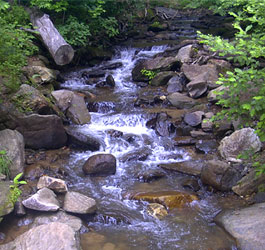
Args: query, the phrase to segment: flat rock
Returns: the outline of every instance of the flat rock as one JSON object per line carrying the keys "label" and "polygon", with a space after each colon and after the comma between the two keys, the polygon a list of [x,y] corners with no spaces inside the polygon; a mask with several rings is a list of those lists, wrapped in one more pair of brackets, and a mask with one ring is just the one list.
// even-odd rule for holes
{"label": "flat rock", "polygon": [[24,206],[30,209],[36,210],[39,211],[57,211],[60,207],[59,203],[54,192],[51,190],[45,187],[41,189],[38,192],[22,202]]}
{"label": "flat rock", "polygon": [[152,203],[158,203],[166,207],[168,208],[166,209],[180,208],[195,200],[198,200],[198,196],[178,191],[160,191],[158,192],[148,192],[138,193],[132,196],[131,198],[137,200],[141,200],[146,201]]}
{"label": "flat rock", "polygon": [[173,93],[172,93],[167,96],[168,101],[175,107],[179,109],[191,108],[197,104],[197,102],[193,99],[185,95],[181,94],[177,92]]}
{"label": "flat rock", "polygon": [[174,145],[179,146],[186,146],[195,145],[196,141],[195,139],[189,136],[178,136],[174,138]]}
{"label": "flat rock", "polygon": [[0,151],[4,150],[6,153],[6,155],[10,162],[8,165],[10,179],[15,179],[16,175],[24,171],[25,154],[24,149],[25,145],[24,140],[22,134],[15,130],[6,129],[1,131],[0,132]]}
{"label": "flat rock", "polygon": [[50,250],[80,250],[80,240],[78,236],[78,233],[74,231],[71,227],[66,224],[57,222],[53,222],[48,224],[43,225],[33,228],[19,236],[13,241],[7,244],[0,246],[0,250],[8,250],[12,249],[21,250],[32,249],[45,250],[49,249]]}
{"label": "flat rock", "polygon": [[237,158],[239,154],[246,152],[253,154],[257,152],[261,149],[261,143],[259,138],[255,132],[254,129],[250,128],[245,128],[238,130],[233,133],[229,136],[226,137],[221,140],[220,145],[218,149],[220,154],[224,159],[233,158]]}
{"label": "flat rock", "polygon": [[184,162],[172,163],[165,164],[161,164],[158,166],[166,170],[175,171],[186,174],[196,176],[200,176],[201,174],[202,169],[204,165],[204,162],[202,161],[182,161]]}
{"label": "flat rock", "polygon": [[93,199],[77,192],[70,191],[72,192],[66,192],[63,209],[68,212],[80,214],[93,214],[96,210],[96,201]]}
{"label": "flat rock", "polygon": [[60,193],[64,193],[68,191],[67,187],[66,182],[60,179],[47,176],[41,176],[39,180],[37,186],[38,189],[41,189],[45,187],[50,189],[54,191],[55,192]]}
{"label": "flat rock", "polygon": [[265,232],[264,228],[265,222],[265,203],[259,203],[261,204],[256,204],[249,207],[233,210],[228,210],[221,213],[215,218],[215,222],[222,227],[233,236],[236,240],[240,249],[245,250],[263,250],[265,245]]}

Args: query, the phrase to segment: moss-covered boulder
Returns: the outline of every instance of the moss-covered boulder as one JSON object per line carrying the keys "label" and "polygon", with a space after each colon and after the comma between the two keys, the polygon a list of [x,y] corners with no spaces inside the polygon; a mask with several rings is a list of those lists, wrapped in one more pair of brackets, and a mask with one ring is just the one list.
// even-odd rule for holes
{"label": "moss-covered boulder", "polygon": [[0,182],[0,222],[2,219],[2,217],[12,212],[14,208],[14,205],[11,198],[10,183],[11,182]]}

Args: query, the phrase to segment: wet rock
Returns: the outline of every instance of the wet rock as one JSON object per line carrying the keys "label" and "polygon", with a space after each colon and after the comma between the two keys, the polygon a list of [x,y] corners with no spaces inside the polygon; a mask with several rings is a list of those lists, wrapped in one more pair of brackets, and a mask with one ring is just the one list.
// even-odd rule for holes
{"label": "wet rock", "polygon": [[123,63],[121,62],[115,62],[117,63],[112,63],[105,65],[99,68],[102,70],[111,70],[119,68],[123,66]]}
{"label": "wet rock", "polygon": [[240,196],[246,196],[258,191],[259,186],[265,183],[265,174],[262,174],[258,176],[257,177],[256,172],[253,168],[253,170],[241,179],[232,188],[233,192]]}
{"label": "wet rock", "polygon": [[94,136],[89,134],[85,134],[80,132],[74,128],[70,127],[66,127],[66,132],[68,136],[68,143],[71,147],[79,149],[82,149],[94,151],[98,151],[100,148],[101,144],[99,140],[99,139]]}
{"label": "wet rock", "polygon": [[106,79],[106,82],[107,86],[114,88],[115,86],[115,81],[112,75],[108,75]]}
{"label": "wet rock", "polygon": [[173,93],[172,93],[167,96],[168,101],[175,107],[179,109],[191,108],[197,104],[197,102],[193,99],[177,92]]}
{"label": "wet rock", "polygon": [[157,219],[161,219],[166,216],[168,215],[168,213],[165,207],[162,205],[158,203],[152,203],[148,205],[147,212],[148,214]]}
{"label": "wet rock", "polygon": [[201,179],[203,183],[211,186],[221,191],[230,191],[231,189],[237,182],[241,177],[241,174],[235,169],[225,162],[217,160],[211,160],[206,162],[206,163],[202,169],[201,175]]}
{"label": "wet rock", "polygon": [[54,91],[53,90],[52,95],[55,99],[58,106],[62,111],[66,113],[66,115],[73,123],[82,125],[88,123],[89,123],[91,118],[85,103],[84,98],[84,97],[73,92],[68,90],[57,90],[59,91]]}
{"label": "wet rock", "polygon": [[176,75],[171,78],[168,82],[167,92],[170,93],[178,92],[182,92],[184,89],[185,82],[186,80],[184,75],[182,74],[180,75]]}
{"label": "wet rock", "polygon": [[97,250],[102,249],[104,244],[106,241],[107,240],[105,236],[95,232],[89,232],[81,235],[81,243],[82,249],[93,249]]}
{"label": "wet rock", "polygon": [[199,140],[207,139],[211,139],[213,138],[213,134],[204,132],[200,130],[194,130],[190,132],[191,137],[192,137]]}
{"label": "wet rock", "polygon": [[237,158],[238,155],[247,151],[252,154],[253,154],[261,149],[261,143],[259,138],[256,134],[254,130],[255,129],[247,128],[243,128],[243,129],[235,131],[234,133],[229,136],[225,137],[220,143],[220,145],[218,149],[220,153],[220,154],[224,159],[233,158]]}
{"label": "wet rock", "polygon": [[137,178],[145,182],[151,182],[151,181],[159,179],[165,177],[165,173],[161,171],[157,170],[151,170],[153,169],[149,170],[148,170],[142,173],[138,174]]}
{"label": "wet rock", "polygon": [[204,74],[201,74],[188,83],[186,86],[190,97],[195,98],[195,99],[200,97],[206,93],[208,88],[206,78]]}
{"label": "wet rock", "polygon": [[161,164],[158,166],[166,170],[175,171],[186,174],[196,176],[200,176],[201,174],[202,169],[204,165],[204,162],[202,161],[194,161],[190,160],[192,161],[186,161],[175,163]]}
{"label": "wet rock", "polygon": [[32,114],[34,115],[23,117],[17,119],[18,126],[16,129],[23,135],[25,142],[26,147],[34,149],[53,149],[62,147],[66,145],[67,140],[67,136],[64,129],[62,121],[58,116],[54,115],[44,115],[46,116]]}
{"label": "wet rock", "polygon": [[133,81],[140,82],[149,80],[146,76],[141,73],[141,70],[145,69],[148,70],[160,72],[163,71],[177,70],[175,69],[179,68],[179,63],[175,57],[159,57],[159,56],[152,59],[139,61],[136,65],[132,71],[132,77]]}
{"label": "wet rock", "polygon": [[14,208],[14,205],[10,198],[11,194],[10,187],[10,182],[5,182],[1,181],[0,184],[0,191],[1,189],[0,196],[0,221],[3,215],[4,216],[12,212]]}
{"label": "wet rock", "polygon": [[190,63],[192,61],[192,57],[194,53],[193,49],[193,45],[189,45],[185,46],[179,49],[177,56],[177,59],[182,63]]}
{"label": "wet rock", "polygon": [[161,72],[156,75],[151,81],[151,85],[154,86],[162,86],[167,84],[170,79],[171,78],[177,74],[171,71],[163,71],[165,72]]}
{"label": "wet rock", "polygon": [[155,130],[158,135],[163,136],[169,136],[170,134],[170,128],[171,124],[168,120],[168,118],[166,114],[165,113],[162,113],[158,114],[155,126]]}
{"label": "wet rock", "polygon": [[0,131],[0,151],[5,151],[6,155],[6,156],[10,162],[8,163],[8,167],[9,173],[3,173],[5,174],[12,179],[13,179],[17,176],[16,175],[24,171],[25,154],[24,149],[25,144],[24,143],[24,138],[18,131],[7,129]]}
{"label": "wet rock", "polygon": [[187,188],[191,190],[192,191],[196,192],[200,190],[200,186],[197,180],[196,179],[192,179],[188,178],[190,179],[186,179],[180,184],[185,188]]}
{"label": "wet rock", "polygon": [[13,249],[20,250],[31,249],[46,250],[48,249],[53,250],[57,249],[72,250],[80,250],[80,241],[77,233],[69,226],[65,224],[57,222],[53,222],[51,223],[33,228],[19,236],[13,241],[7,244],[0,246],[0,250],[8,250]]}
{"label": "wet rock", "polygon": [[93,199],[77,192],[72,192],[67,192],[65,196],[64,204],[63,209],[68,212],[80,214],[91,214],[95,213],[96,209],[96,201]]}
{"label": "wet rock", "polygon": [[196,141],[195,139],[189,136],[177,136],[179,137],[175,137],[174,140],[174,145],[182,147],[182,146],[186,146],[195,145]]}
{"label": "wet rock", "polygon": [[185,122],[189,125],[195,127],[201,124],[203,115],[204,115],[204,112],[200,111],[198,111],[194,112],[185,114],[184,119]]}
{"label": "wet rock", "polygon": [[192,131],[194,128],[188,125],[183,122],[183,123],[180,124],[175,126],[176,128],[176,134],[179,136],[190,136]]}
{"label": "wet rock", "polygon": [[96,175],[111,175],[116,173],[116,157],[110,154],[97,154],[92,156],[85,162],[85,163],[83,166],[83,170],[85,174]]}
{"label": "wet rock", "polygon": [[50,189],[54,191],[55,192],[60,193],[64,193],[68,191],[67,185],[66,185],[65,181],[64,181],[60,179],[47,176],[42,176],[39,180],[37,184],[37,188],[40,189],[44,188],[45,187]]}
{"label": "wet rock", "polygon": [[25,73],[30,80],[31,81],[37,84],[43,84],[54,83],[56,80],[59,73],[58,71],[47,68],[45,65],[39,66],[41,65],[36,65],[34,66],[30,65],[26,67],[25,66],[24,71]]}
{"label": "wet rock", "polygon": [[125,153],[120,160],[121,162],[138,161],[145,161],[152,152],[149,148],[145,147],[142,148],[134,150],[136,151]]}
{"label": "wet rock", "polygon": [[243,250],[248,250],[252,249],[259,250],[263,250],[265,243],[265,232],[264,228],[265,218],[265,203],[259,203],[261,204],[256,204],[249,207],[230,210],[225,211],[221,213],[215,218],[215,222],[222,227],[236,239],[239,248]]}
{"label": "wet rock", "polygon": [[14,212],[16,216],[20,217],[26,215],[25,207],[24,207],[22,202],[20,198],[16,201],[14,208]]}
{"label": "wet rock", "polygon": [[152,203],[157,203],[162,204],[162,205],[167,207],[167,209],[180,208],[191,202],[195,200],[198,200],[197,196],[182,192],[174,191],[160,191],[158,192],[153,192],[139,193],[132,196],[131,198],[137,200],[141,200],[146,201]]}
{"label": "wet rock", "polygon": [[197,152],[206,154],[216,152],[217,150],[218,145],[219,145],[216,140],[200,140],[196,142],[195,147],[195,148]]}
{"label": "wet rock", "polygon": [[218,101],[219,100],[219,96],[224,99],[227,99],[228,98],[227,94],[220,94],[224,91],[228,91],[230,90],[226,87],[224,86],[220,86],[210,91],[207,96],[208,101],[214,103]]}
{"label": "wet rock", "polygon": [[22,84],[19,89],[12,97],[12,102],[21,109],[25,112],[35,112],[41,115],[43,115],[56,114],[55,110],[56,110],[55,106],[50,102],[48,102],[45,96],[38,90],[31,86],[27,84]]}
{"label": "wet rock", "polygon": [[57,222],[68,225],[69,226],[76,232],[80,230],[82,225],[82,223],[81,219],[75,216],[71,215],[68,214],[62,211],[60,211],[55,213],[46,215],[41,215],[35,218],[33,222],[30,226],[30,228],[39,227],[37,226],[48,224],[53,222]]}
{"label": "wet rock", "polygon": [[56,196],[53,191],[47,188],[43,188],[38,191],[38,192],[22,202],[24,206],[30,209],[40,211],[57,211],[60,207],[58,200],[55,198]]}
{"label": "wet rock", "polygon": [[82,77],[96,78],[100,78],[105,76],[106,72],[102,70],[96,70],[94,71],[86,71],[82,72]]}

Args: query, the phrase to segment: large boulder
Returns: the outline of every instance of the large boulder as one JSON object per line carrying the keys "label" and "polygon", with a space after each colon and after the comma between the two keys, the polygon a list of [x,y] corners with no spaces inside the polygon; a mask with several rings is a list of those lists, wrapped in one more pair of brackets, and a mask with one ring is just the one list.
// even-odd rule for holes
{"label": "large boulder", "polygon": [[222,227],[236,239],[238,246],[241,250],[263,250],[265,245],[265,232],[264,228],[265,222],[265,203],[259,203],[261,204],[256,204],[249,207],[230,210],[225,211],[221,213],[215,218],[215,222]]}
{"label": "large boulder", "polygon": [[173,93],[172,93],[167,96],[168,101],[175,107],[179,109],[191,108],[197,104],[197,102],[193,99],[183,94],[181,94],[177,92]]}
{"label": "large boulder", "polygon": [[93,214],[96,210],[96,201],[93,199],[77,192],[72,192],[74,191],[70,192],[67,192],[65,196],[64,204],[63,209],[68,212],[80,214]]}
{"label": "large boulder", "polygon": [[83,170],[85,174],[94,175],[111,175],[116,173],[116,157],[110,154],[97,154],[92,156],[85,162],[85,163],[83,166]]}
{"label": "large boulder", "polygon": [[195,200],[198,200],[198,196],[182,192],[174,191],[160,191],[158,192],[150,192],[138,193],[132,196],[131,198],[137,200],[141,200],[146,201],[152,203],[157,203],[161,204],[166,207],[167,207],[167,209],[181,208],[187,204]]}
{"label": "large boulder", "polygon": [[187,84],[187,88],[189,95],[193,98],[198,98],[200,97],[207,92],[208,87],[207,85],[207,81],[205,75],[206,74],[201,74],[196,77],[191,81]]}
{"label": "large boulder", "polygon": [[185,80],[183,75],[176,75],[169,79],[167,86],[168,84],[167,91],[168,93],[181,92],[185,89],[184,88]]}
{"label": "large boulder", "polygon": [[18,127],[16,128],[24,137],[26,147],[34,149],[39,149],[43,148],[48,149],[53,149],[62,147],[66,145],[67,140],[67,136],[63,126],[62,120],[58,116],[54,115],[44,115],[46,116],[34,114],[29,116],[21,117],[17,118]]}
{"label": "large boulder", "polygon": [[220,145],[218,149],[220,154],[223,158],[228,160],[232,158],[232,159],[237,158],[238,155],[242,153],[249,152],[247,153],[253,154],[261,150],[261,142],[259,138],[255,132],[254,129],[250,128],[244,128],[239,130],[238,130],[233,133],[229,136],[226,137],[221,140]]}
{"label": "large boulder", "polygon": [[177,56],[177,59],[182,63],[187,63],[191,62],[192,59],[191,58],[193,55],[194,54],[193,45],[188,45],[186,46],[185,46],[179,49]]}
{"label": "large boulder", "polygon": [[57,90],[59,91],[54,91],[53,90],[52,95],[55,99],[58,106],[66,115],[73,123],[82,125],[90,122],[91,118],[84,100],[84,97],[71,91],[67,90]]}
{"label": "large boulder", "polygon": [[235,169],[225,162],[217,160],[211,160],[207,162],[206,163],[202,169],[201,175],[201,179],[204,184],[209,185],[217,189],[218,190],[225,191],[229,191],[237,182],[241,177],[241,174]]}
{"label": "large boulder", "polygon": [[12,97],[12,101],[17,108],[26,113],[33,112],[35,112],[41,115],[53,114],[57,113],[53,110],[57,109],[51,104],[52,103],[47,101],[47,100],[42,93],[38,90],[31,86],[26,84],[22,84],[19,89]]}
{"label": "large boulder", "polygon": [[260,185],[261,185],[265,183],[265,174],[262,174],[258,176],[254,168],[253,170],[237,182],[235,186],[233,186],[232,190],[237,194],[240,196],[245,196],[253,194],[253,193],[258,191]]}
{"label": "large boulder", "polygon": [[21,250],[32,249],[45,250],[49,249],[50,250],[56,250],[60,249],[67,250],[80,250],[80,241],[78,232],[75,232],[72,227],[66,224],[58,222],[54,222],[42,225],[35,227],[24,233],[18,237],[13,241],[7,244],[0,246],[0,250],[8,250],[12,249]]}
{"label": "large boulder", "polygon": [[18,131],[8,129],[0,131],[0,151],[3,150],[6,152],[7,159],[10,161],[8,165],[9,172],[9,176],[12,180],[18,174],[25,171],[24,170],[25,155],[24,148],[25,144],[24,143],[24,138]]}
{"label": "large boulder", "polygon": [[75,128],[71,127],[67,127],[66,130],[66,131],[68,135],[68,144],[73,147],[75,148],[89,150],[94,151],[98,151],[100,148],[101,144],[100,140],[91,134],[86,133],[86,134],[80,132]]}
{"label": "large boulder", "polygon": [[57,211],[60,207],[59,203],[54,192],[51,190],[45,187],[41,189],[38,192],[22,202],[24,206],[30,209],[40,211]]}
{"label": "large boulder", "polygon": [[2,216],[6,215],[10,213],[14,210],[14,205],[11,199],[9,198],[11,197],[10,182],[6,182],[0,181],[0,191],[1,189],[0,196],[0,222],[2,218]]}
{"label": "large boulder", "polygon": [[132,77],[133,81],[148,81],[148,78],[140,72],[144,69],[158,72],[165,71],[175,70],[179,67],[179,63],[178,60],[174,57],[157,57],[152,59],[147,60],[139,61],[136,65],[132,71]]}

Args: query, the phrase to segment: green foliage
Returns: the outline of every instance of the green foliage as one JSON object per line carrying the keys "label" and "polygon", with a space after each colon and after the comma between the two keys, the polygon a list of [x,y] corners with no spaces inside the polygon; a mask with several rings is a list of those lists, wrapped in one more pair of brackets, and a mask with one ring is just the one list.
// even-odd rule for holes
{"label": "green foliage", "polygon": [[4,9],[4,11],[8,9],[9,7],[9,3],[6,2],[2,0],[0,0],[0,11],[3,11]]}
{"label": "green foliage", "polygon": [[22,192],[19,188],[20,185],[23,185],[28,183],[25,181],[20,181],[18,180],[22,177],[23,173],[19,173],[14,179],[13,181],[13,185],[10,185],[11,192],[9,198],[12,203],[15,204],[15,203],[20,196]]}
{"label": "green foliage", "polygon": [[58,29],[61,34],[68,43],[75,47],[86,46],[88,42],[88,37],[91,35],[89,25],[79,22],[77,18],[70,15],[65,24],[66,25],[62,25],[58,26]]}
{"label": "green foliage", "polygon": [[152,80],[157,74],[157,73],[151,70],[146,70],[145,68],[141,70],[141,73],[148,78],[149,82],[149,84],[150,84]]}
{"label": "green foliage", "polygon": [[11,162],[5,150],[1,150],[0,153],[0,174],[4,174],[5,175],[9,178],[9,166]]}
{"label": "green foliage", "polygon": [[41,9],[51,10],[57,12],[61,12],[66,10],[68,6],[68,1],[64,0],[60,0],[56,1],[52,0],[31,0],[31,6],[36,6]]}
{"label": "green foliage", "polygon": [[30,28],[30,26],[25,24],[29,22],[28,15],[21,6],[14,6],[10,9],[5,11],[0,11],[0,71],[0,76],[4,77],[4,82],[7,87],[12,90],[16,90],[19,86],[19,79],[21,74],[21,70],[23,66],[27,64],[27,57],[33,54],[37,49],[32,42],[33,36],[20,29],[22,24],[24,28]]}

